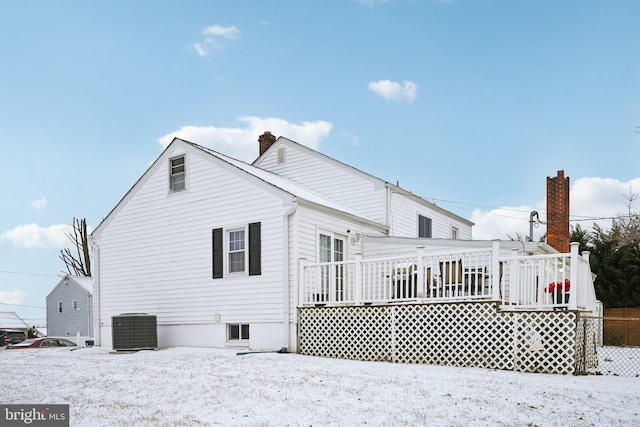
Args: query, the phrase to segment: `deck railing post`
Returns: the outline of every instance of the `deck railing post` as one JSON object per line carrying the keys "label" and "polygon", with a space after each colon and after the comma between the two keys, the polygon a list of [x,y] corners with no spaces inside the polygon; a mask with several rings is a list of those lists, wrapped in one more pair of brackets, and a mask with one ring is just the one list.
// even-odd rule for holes
{"label": "deck railing post", "polygon": [[500,253],[500,240],[493,240],[492,245],[491,270],[492,273],[491,280],[492,300],[500,300],[502,293],[500,289],[501,284],[500,269],[500,263],[499,259]]}
{"label": "deck railing post", "polygon": [[579,242],[570,242],[570,255],[571,263],[570,278],[569,301],[569,310],[577,310],[577,301],[578,293],[581,292],[580,283],[578,283],[578,269],[580,268],[579,259]]}
{"label": "deck railing post", "polygon": [[519,269],[520,264],[517,258],[519,251],[517,247],[511,248],[511,254],[512,258],[510,261],[510,266],[509,273],[510,271],[509,284],[509,304],[521,304],[520,300],[521,288],[521,280],[520,267]]}
{"label": "deck railing post", "polygon": [[305,301],[308,296],[308,291],[306,285],[306,277],[305,270],[306,258],[298,258],[298,273],[299,271],[298,278],[299,282],[298,287],[299,285],[298,298],[298,306],[302,306],[306,301]]}
{"label": "deck railing post", "polygon": [[425,271],[424,265],[425,247],[423,246],[417,246],[417,265],[416,263],[417,270],[417,274],[416,278],[417,282],[416,290],[417,294],[415,297],[423,298],[426,294],[425,279],[424,275]]}
{"label": "deck railing post", "polygon": [[354,292],[355,290],[354,301],[355,305],[361,305],[363,284],[362,281],[362,254],[356,252],[355,256],[354,275]]}

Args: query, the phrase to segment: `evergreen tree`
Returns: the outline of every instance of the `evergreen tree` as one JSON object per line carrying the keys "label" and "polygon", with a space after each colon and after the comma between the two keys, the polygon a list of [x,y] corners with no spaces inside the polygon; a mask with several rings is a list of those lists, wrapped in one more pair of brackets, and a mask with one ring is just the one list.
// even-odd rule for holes
{"label": "evergreen tree", "polygon": [[631,191],[626,195],[628,212],[613,219],[611,229],[607,231],[595,224],[593,233],[583,229],[578,225],[572,227],[571,236],[571,242],[580,242],[580,251],[590,251],[590,258],[591,270],[596,276],[594,283],[597,298],[602,301],[605,307],[640,307],[640,214],[637,210],[633,210],[633,203],[639,196]]}

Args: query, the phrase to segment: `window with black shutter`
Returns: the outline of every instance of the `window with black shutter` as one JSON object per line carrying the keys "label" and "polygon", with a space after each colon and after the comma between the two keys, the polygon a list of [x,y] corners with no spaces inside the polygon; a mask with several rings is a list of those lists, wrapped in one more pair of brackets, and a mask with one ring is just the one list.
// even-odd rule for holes
{"label": "window with black shutter", "polygon": [[[212,264],[212,278],[216,279],[224,277],[225,273],[225,260],[227,261],[226,266],[226,273],[233,274],[242,273],[246,274],[248,268],[249,276],[261,275],[261,223],[257,222],[248,224],[248,228],[236,228],[224,231],[222,228],[212,229],[212,253],[213,257]],[[227,243],[225,248],[225,232]],[[248,258],[248,264],[245,263]]]}

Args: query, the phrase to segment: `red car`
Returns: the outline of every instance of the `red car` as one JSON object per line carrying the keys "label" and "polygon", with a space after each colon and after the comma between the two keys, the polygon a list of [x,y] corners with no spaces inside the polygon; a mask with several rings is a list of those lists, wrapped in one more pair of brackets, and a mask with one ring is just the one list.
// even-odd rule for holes
{"label": "red car", "polygon": [[39,348],[59,348],[64,347],[69,348],[78,346],[73,342],[64,338],[58,338],[47,337],[41,338],[28,339],[16,344],[9,345],[5,346],[5,350],[16,349]]}

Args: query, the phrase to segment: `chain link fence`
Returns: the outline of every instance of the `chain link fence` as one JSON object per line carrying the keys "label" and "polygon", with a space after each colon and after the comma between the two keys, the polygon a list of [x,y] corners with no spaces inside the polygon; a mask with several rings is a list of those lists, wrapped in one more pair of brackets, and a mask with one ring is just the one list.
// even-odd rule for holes
{"label": "chain link fence", "polygon": [[595,333],[596,350],[598,360],[597,367],[589,370],[589,372],[595,374],[610,375],[640,378],[640,309],[612,309],[604,311],[604,316],[583,319],[591,324],[587,328]]}

